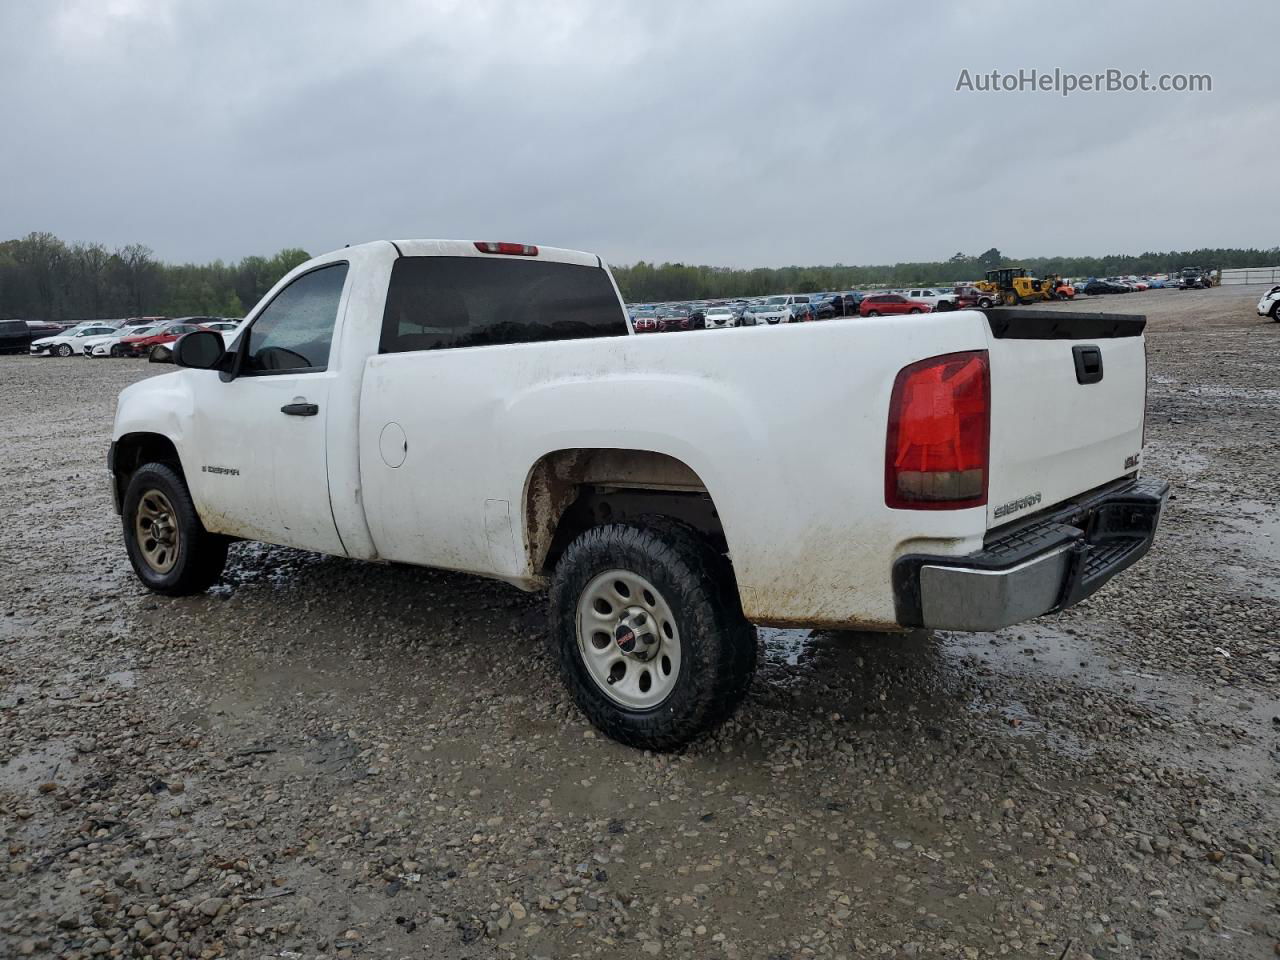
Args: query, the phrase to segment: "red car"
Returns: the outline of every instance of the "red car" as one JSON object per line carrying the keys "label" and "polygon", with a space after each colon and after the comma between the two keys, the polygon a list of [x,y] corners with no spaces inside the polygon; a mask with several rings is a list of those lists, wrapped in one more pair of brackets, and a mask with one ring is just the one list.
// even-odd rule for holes
{"label": "red car", "polygon": [[129,357],[147,356],[155,346],[171,344],[184,334],[195,331],[208,329],[200,325],[181,323],[172,323],[157,332],[148,335],[124,337],[119,342],[120,354]]}
{"label": "red car", "polygon": [[932,306],[924,302],[909,299],[903,295],[890,293],[870,296],[864,298],[859,307],[859,314],[863,317],[900,314],[920,314],[932,312]]}

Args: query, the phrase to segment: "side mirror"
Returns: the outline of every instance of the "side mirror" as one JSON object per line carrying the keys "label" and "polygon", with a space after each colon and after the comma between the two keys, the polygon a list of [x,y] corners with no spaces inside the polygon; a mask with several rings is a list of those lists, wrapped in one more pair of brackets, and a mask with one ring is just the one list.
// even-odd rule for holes
{"label": "side mirror", "polygon": [[185,334],[174,343],[172,353],[172,361],[176,366],[197,369],[214,369],[219,365],[225,354],[224,341],[218,332],[201,330]]}

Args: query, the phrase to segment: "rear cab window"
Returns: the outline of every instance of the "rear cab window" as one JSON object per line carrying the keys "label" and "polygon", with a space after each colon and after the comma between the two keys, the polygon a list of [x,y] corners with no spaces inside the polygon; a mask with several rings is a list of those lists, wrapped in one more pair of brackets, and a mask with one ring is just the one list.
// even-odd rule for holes
{"label": "rear cab window", "polygon": [[604,268],[574,264],[513,258],[423,256],[398,258],[393,266],[383,318],[380,352],[387,353],[629,335],[625,311]]}

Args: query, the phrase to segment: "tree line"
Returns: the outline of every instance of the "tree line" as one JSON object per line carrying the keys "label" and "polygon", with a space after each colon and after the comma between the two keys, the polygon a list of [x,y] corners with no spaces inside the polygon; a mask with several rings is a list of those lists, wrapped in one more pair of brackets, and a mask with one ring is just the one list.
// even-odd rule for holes
{"label": "tree line", "polygon": [[0,242],[0,318],[71,320],[135,316],[243,316],[285,273],[311,256],[303,249],[285,249],[271,257],[249,256],[235,263],[169,264],[160,261],[148,247],[138,243],[111,249],[96,243],[66,243],[50,233],[36,232],[22,238]]}
{"label": "tree line", "polygon": [[994,247],[978,255],[956,254],[946,261],[902,262],[890,265],[856,266],[844,265],[741,269],[676,263],[655,264],[642,261],[632,265],[611,268],[626,301],[636,303],[759,296],[766,294],[894,287],[948,285],[982,278],[985,271],[1008,266],[1023,266],[1036,276],[1055,274],[1071,278],[1168,273],[1189,266],[1219,268],[1273,266],[1280,263],[1280,247],[1266,248],[1204,248],[1187,251],[1148,252],[1137,255],[1116,254],[1100,257],[1047,257],[1009,258]]}
{"label": "tree line", "polygon": [[[288,248],[271,257],[249,256],[235,263],[166,264],[142,243],[111,249],[96,243],[66,243],[50,233],[31,233],[27,237],[0,242],[0,318],[64,320],[132,316],[242,316],[287,272],[310,257],[304,249]],[[994,247],[976,256],[959,253],[944,261],[867,266],[842,265],[739,269],[701,265],[639,263],[612,268],[625,300],[633,303],[758,296],[764,294],[949,284],[980,278],[988,270],[1004,266],[1023,266],[1036,275],[1058,274],[1073,278],[1172,272],[1186,266],[1217,268],[1273,266],[1280,262],[1280,249],[1215,248],[1097,257],[1055,257],[1009,258]]]}

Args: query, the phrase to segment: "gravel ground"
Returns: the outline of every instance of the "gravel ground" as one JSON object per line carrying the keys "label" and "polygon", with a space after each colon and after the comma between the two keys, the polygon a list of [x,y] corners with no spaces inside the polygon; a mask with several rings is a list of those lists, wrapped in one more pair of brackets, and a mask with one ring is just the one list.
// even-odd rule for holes
{"label": "gravel ground", "polygon": [[0,530],[0,956],[336,957],[1043,957],[1264,958],[1280,952],[1280,706],[1280,583],[1275,451],[1280,444],[1280,327],[1253,315],[1254,288],[1153,292],[1106,299],[1101,306],[1151,316],[1148,471],[1177,485],[1156,549],[1141,565],[1068,614],[992,634],[886,636],[767,630],[759,680],[736,720],[680,755],[655,757],[598,738],[563,695],[544,643],[542,598],[455,574],[360,564],[262,545],[236,545],[225,581],[203,596],[172,601],[145,593],[130,574],[106,491],[104,459],[116,391],[163,368],[136,362],[0,357]]}

